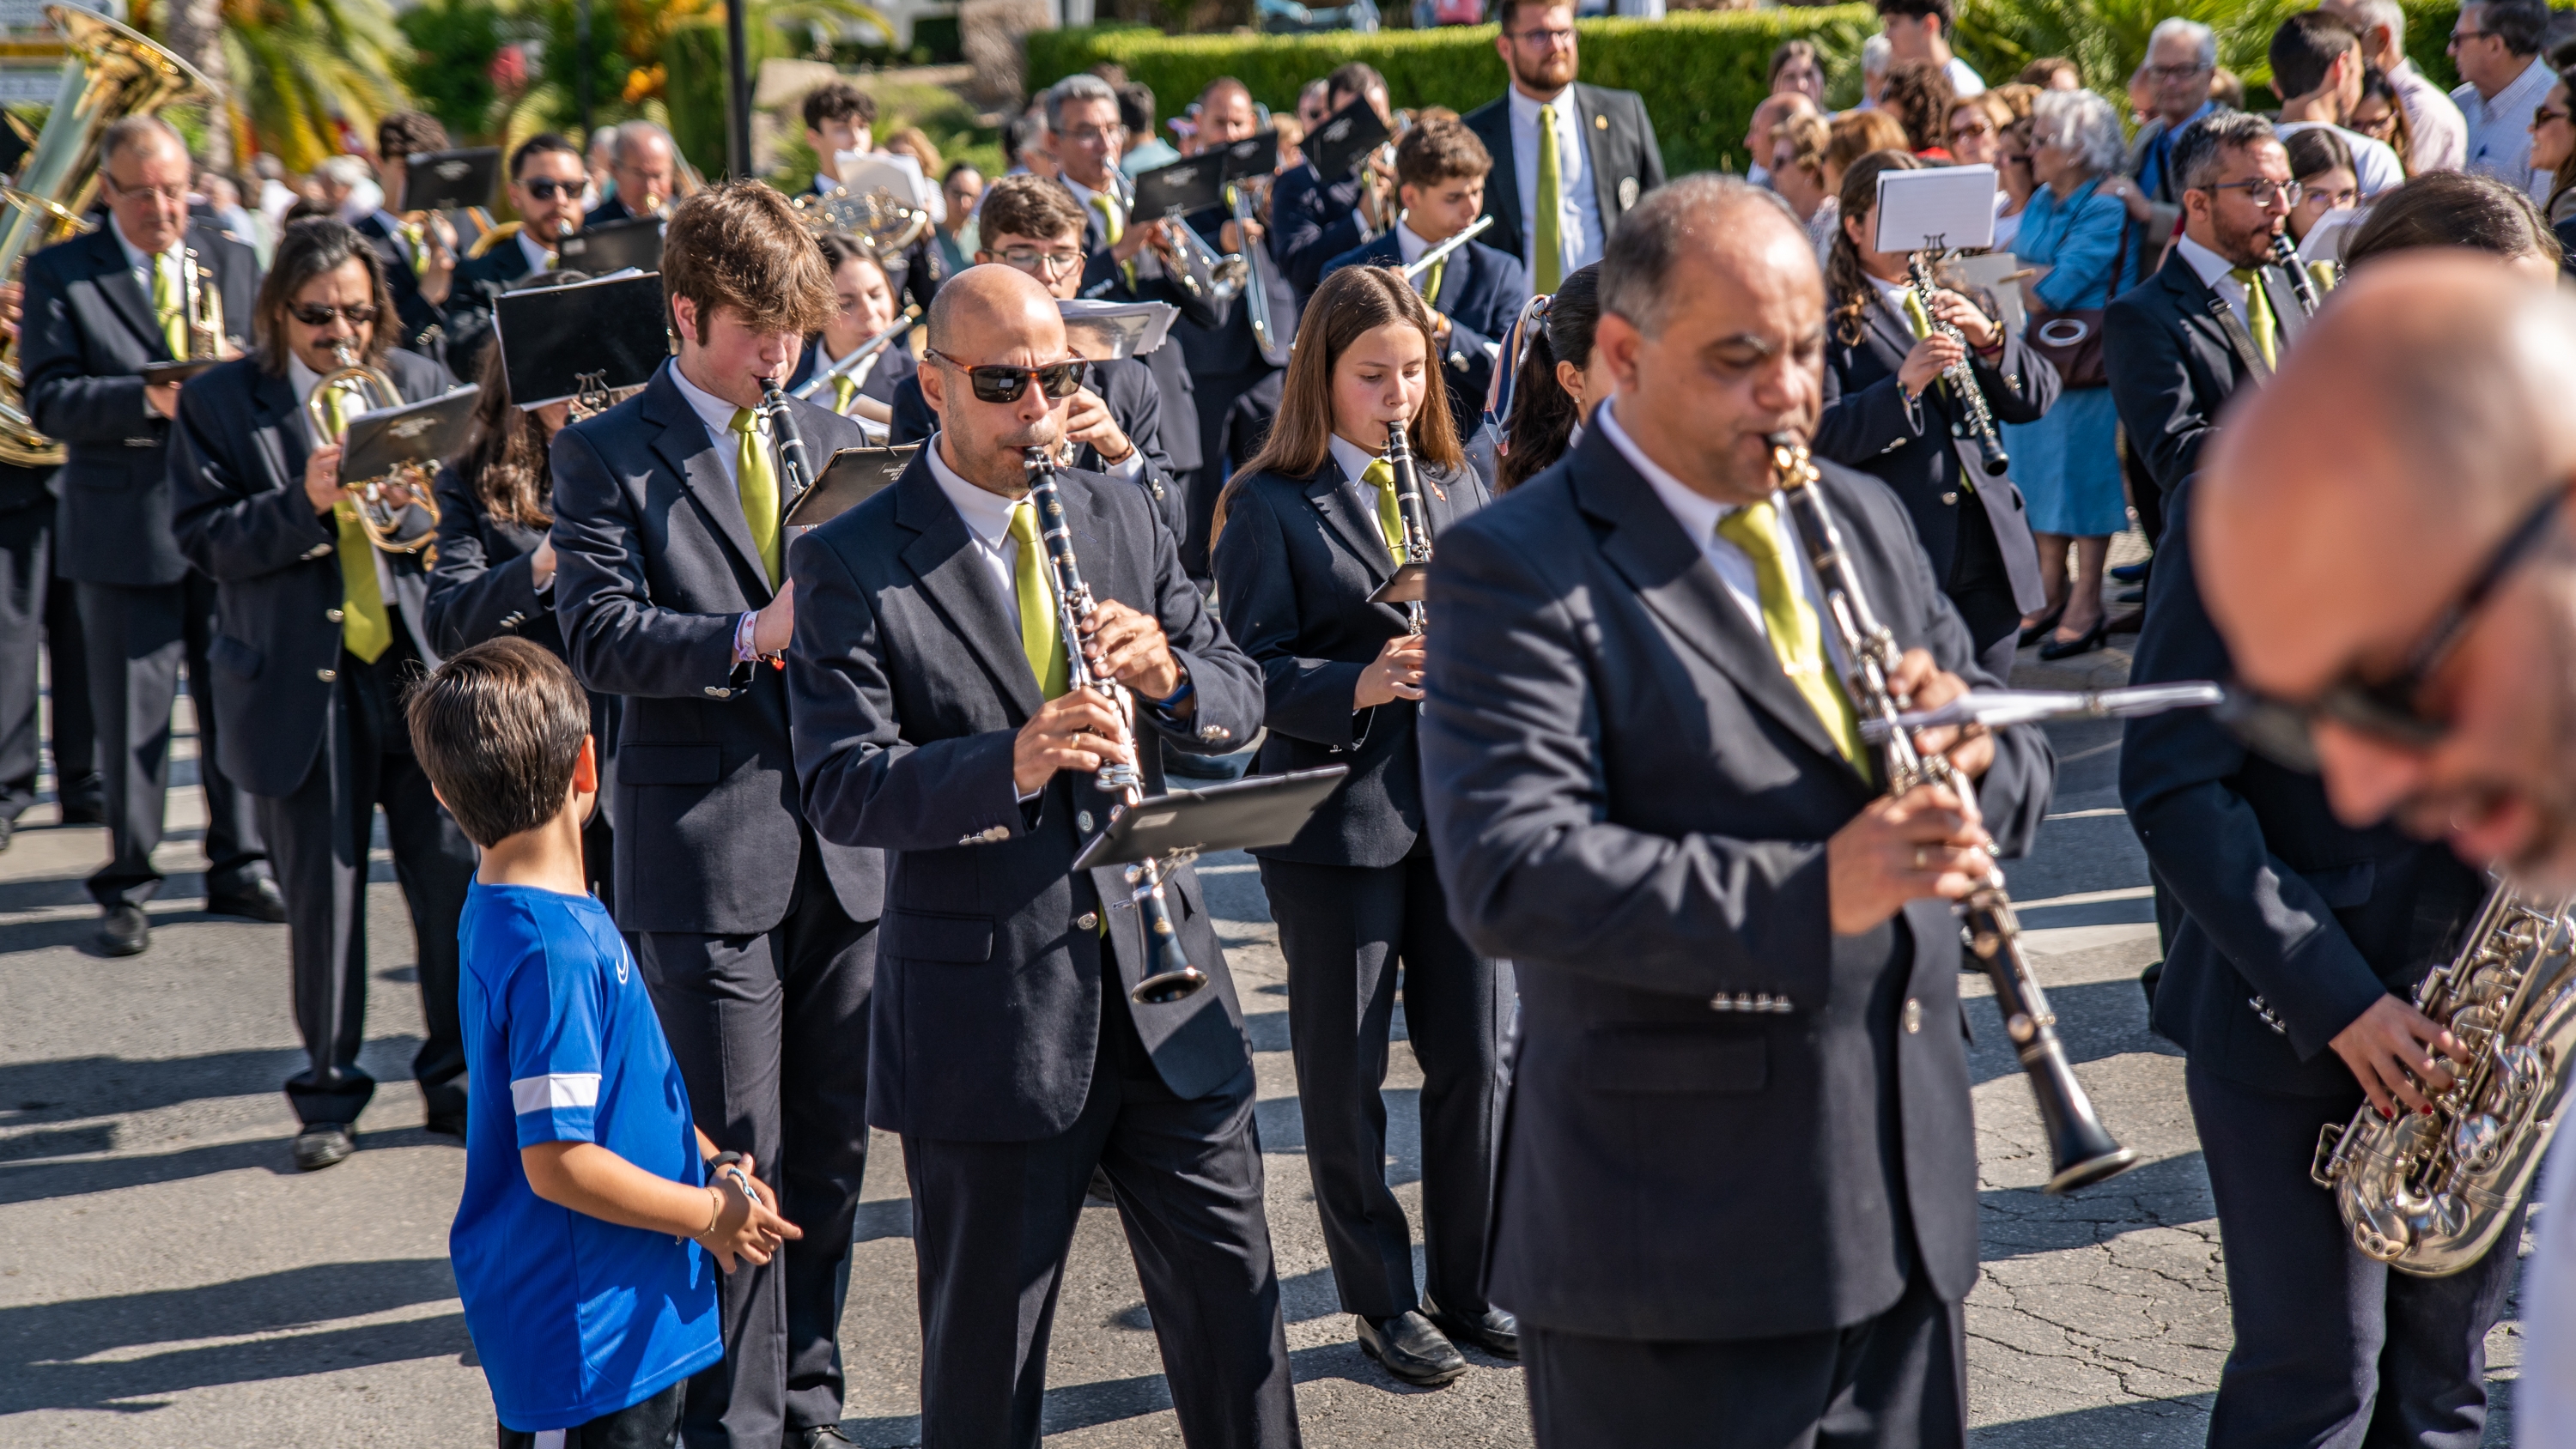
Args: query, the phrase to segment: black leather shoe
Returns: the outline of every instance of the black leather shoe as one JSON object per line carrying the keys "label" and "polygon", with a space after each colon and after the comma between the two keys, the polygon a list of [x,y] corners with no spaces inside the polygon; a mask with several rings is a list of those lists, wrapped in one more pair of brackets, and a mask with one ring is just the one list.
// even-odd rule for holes
{"label": "black leather shoe", "polygon": [[425,1129],[432,1134],[455,1138],[461,1143],[467,1135],[467,1117],[463,1111],[449,1113],[433,1113],[428,1115],[425,1121]]}
{"label": "black leather shoe", "polygon": [[1491,1307],[1472,1317],[1449,1312],[1426,1298],[1423,1309],[1431,1322],[1456,1343],[1471,1344],[1497,1357],[1518,1360],[1517,1320],[1514,1315]]}
{"label": "black leather shoe", "polygon": [[2061,605],[2022,629],[2019,636],[2019,647],[2028,647],[2051,634],[2063,615],[2065,606]]}
{"label": "black leather shoe", "polygon": [[104,824],[106,814],[102,786],[97,776],[93,774],[67,788],[58,788],[59,823],[66,826]]}
{"label": "black leather shoe", "polygon": [[847,1446],[853,1443],[836,1424],[789,1430],[784,1442],[788,1449],[830,1449],[834,1446]]}
{"label": "black leather shoe", "polygon": [[294,1161],[299,1171],[313,1172],[338,1164],[354,1152],[355,1142],[349,1127],[342,1124],[313,1124],[304,1128],[293,1141]]}
{"label": "black leather shoe", "polygon": [[106,908],[96,942],[102,953],[111,957],[129,957],[141,954],[149,947],[149,928],[147,916],[139,905],[126,904]]}
{"label": "black leather shoe", "polygon": [[1469,1365],[1453,1344],[1418,1310],[1383,1319],[1356,1318],[1358,1343],[1364,1353],[1401,1381],[1424,1387],[1440,1387],[1465,1374]]}
{"label": "black leather shoe", "polygon": [[2039,646],[2038,657],[2044,661],[2053,661],[2083,654],[2102,648],[2107,638],[2109,620],[2105,618],[2074,639],[2060,639],[2053,636]]}
{"label": "black leather shoe", "polygon": [[2143,603],[2145,598],[2146,590],[2141,587],[2122,591],[2115,599],[2117,603],[2134,605]]}
{"label": "black leather shoe", "polygon": [[287,920],[285,903],[275,881],[258,876],[234,891],[219,894],[209,893],[204,909],[210,914],[243,918],[280,925]]}

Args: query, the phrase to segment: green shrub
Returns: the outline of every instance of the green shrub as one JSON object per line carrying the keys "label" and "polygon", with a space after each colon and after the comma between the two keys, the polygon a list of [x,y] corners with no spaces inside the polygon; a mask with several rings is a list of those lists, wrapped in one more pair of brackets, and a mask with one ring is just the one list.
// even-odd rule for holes
{"label": "green shrub", "polygon": [[425,109],[438,118],[460,145],[483,135],[490,127],[497,92],[488,71],[502,44],[500,15],[490,0],[433,0],[401,13],[397,21],[414,54],[399,76]]}

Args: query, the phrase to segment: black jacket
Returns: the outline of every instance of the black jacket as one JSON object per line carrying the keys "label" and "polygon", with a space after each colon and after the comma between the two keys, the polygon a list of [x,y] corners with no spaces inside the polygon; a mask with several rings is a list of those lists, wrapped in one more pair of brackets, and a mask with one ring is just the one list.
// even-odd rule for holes
{"label": "black jacket", "polygon": [[[2354,830],[2335,819],[2320,778],[2271,763],[2204,711],[2184,710],[2128,722],[2120,756],[2121,799],[2152,866],[2183,912],[2171,938],[2151,1009],[2154,1028],[2214,1073],[2261,1089],[2299,1095],[2346,1096],[2356,1088],[2353,1074],[2327,1044],[2383,994],[2410,995],[2437,957],[2446,961],[2485,887],[2444,843],[2413,840],[2391,826]],[[2188,481],[2167,498],[2168,519],[2131,677],[2136,684],[2233,677],[2232,659],[2203,607],[2189,563]]]}
{"label": "black jacket", "polygon": [[[1366,600],[1393,575],[1393,559],[1379,535],[1377,489],[1349,478],[1329,456],[1310,479],[1262,472],[1237,484],[1212,557],[1228,631],[1264,673],[1266,706],[1258,772],[1269,775],[1341,764],[1352,772],[1293,841],[1254,853],[1288,861],[1366,867],[1393,865],[1411,853],[1423,829],[1422,780],[1415,730],[1417,704],[1402,699],[1363,710],[1353,708],[1358,679],[1388,641],[1407,631],[1403,609]],[[1434,546],[1452,524],[1485,504],[1485,489],[1471,468],[1449,476],[1423,475],[1423,503]]]}
{"label": "black jacket", "polygon": [[[918,364],[904,338],[900,338],[879,351],[859,389],[859,395],[892,406],[900,385],[917,375]],[[785,384],[783,389],[790,393],[809,382],[817,372],[832,359],[824,355],[827,349],[818,334],[808,338],[798,365]],[[818,406],[831,407],[831,392],[827,388],[813,399]],[[816,459],[818,468],[824,460]]]}
{"label": "black jacket", "polygon": [[[433,357],[443,351],[446,317],[444,304],[432,304],[422,295],[409,241],[386,223],[386,213],[381,211],[359,221],[355,229],[368,240],[384,271],[400,322],[399,345]],[[456,295],[451,280],[451,299]]]}
{"label": "black jacket", "polygon": [[[1472,240],[1451,252],[1443,262],[1439,296],[1425,298],[1426,304],[1450,318],[1451,332],[1442,357],[1444,388],[1460,438],[1470,437],[1481,418],[1501,342],[1528,298],[1527,273],[1517,258]],[[1401,268],[1401,243],[1392,229],[1372,241],[1325,264],[1324,275],[1351,264]]]}
{"label": "black jacket", "polygon": [[[1163,441],[1174,417],[1144,359],[1129,358],[1091,362],[1088,382],[1144,459],[1144,471],[1137,481],[1151,500],[1156,514],[1177,538],[1184,536],[1186,521],[1186,489],[1176,481],[1176,470]],[[893,393],[889,443],[896,446],[926,442],[938,429],[937,415],[927,404],[916,373],[906,377]],[[1082,471],[1100,471],[1102,464],[1096,449],[1086,444],[1077,451],[1073,466]],[[1177,351],[1167,344],[1155,354]]]}
{"label": "black jacket", "polygon": [[[27,260],[23,320],[17,358],[31,420],[38,431],[67,445],[67,460],[61,472],[55,571],[70,580],[131,586],[165,585],[183,579],[188,565],[173,537],[169,458],[172,424],[145,408],[144,363],[173,360],[146,286],[136,279],[109,224],[39,252]],[[211,222],[191,221],[184,241],[220,286],[226,330],[237,337],[249,336],[260,271],[252,249],[221,234]]]}
{"label": "black jacket", "polygon": [[1368,239],[1356,212],[1363,185],[1357,175],[1325,181],[1310,161],[1279,176],[1273,183],[1269,244],[1280,273],[1301,308],[1320,281],[1327,264]]}
{"label": "black jacket", "polygon": [[[554,601],[569,663],[588,689],[623,697],[612,813],[617,829],[614,900],[621,930],[746,935],[768,931],[787,916],[805,830],[796,795],[784,678],[768,664],[732,662],[738,617],[775,597],[717,444],[664,365],[640,395],[558,433],[551,452],[558,566]],[[883,865],[876,852],[821,843],[821,862],[845,911],[856,921],[878,917]],[[817,459],[861,442],[858,424],[810,404],[791,403],[809,454]]]}
{"label": "black jacket", "polygon": [[[219,622],[208,656],[226,682],[215,694],[221,769],[246,790],[262,796],[287,796],[304,781],[320,749],[330,693],[342,653],[344,589],[336,522],[313,508],[302,481],[310,444],[304,407],[287,376],[265,373],[254,356],[220,365],[185,384],[168,468],[177,543],[190,564],[217,584]],[[424,663],[435,665],[438,655],[425,629],[427,577],[419,555],[386,554],[397,611]],[[412,354],[393,350],[382,364],[407,402],[436,396],[452,383],[443,367]]]}
{"label": "black jacket", "polygon": [[[1528,1324],[1607,1338],[1720,1340],[1821,1332],[1883,1313],[1918,1271],[1941,1298],[1959,1301],[1975,1282],[1978,1262],[1976,1144],[1957,1000],[1960,928],[1943,902],[1917,900],[1876,930],[1838,937],[1829,926],[1826,844],[1880,789],[1846,762],[1717,573],[1595,418],[1573,453],[1440,538],[1430,584],[1428,697],[1420,725],[1430,832],[1452,916],[1474,949],[1513,960],[1523,1007],[1499,1172],[1488,1291]],[[1958,613],[1937,588],[1904,511],[1882,485],[1825,462],[1821,485],[1873,607],[1897,639],[1986,688]],[[1979,790],[1987,827],[2007,854],[2025,849],[2047,808],[2054,760],[2036,728],[2005,728]],[[1719,994],[1787,998],[1789,1011],[1712,1010]]]}
{"label": "black jacket", "polygon": [[[2229,397],[2240,387],[2263,380],[2269,374],[2248,336],[2240,340],[2227,322],[2243,323],[2201,279],[2177,246],[2156,273],[2109,304],[2103,323],[2104,358],[2117,411],[2132,448],[2140,453],[2158,487],[2168,494],[2197,468],[2201,450]],[[2289,282],[2274,266],[2262,270],[2284,348],[2294,344],[2305,322]]]}
{"label": "black jacket", "polygon": [[[1604,239],[1642,196],[1665,182],[1664,168],[1653,126],[1639,94],[1578,83],[1571,85],[1578,127],[1588,142],[1587,173],[1594,184]],[[1522,228],[1523,199],[1519,194],[1507,94],[1467,114],[1462,122],[1484,142],[1493,162],[1484,197],[1484,213],[1496,219],[1482,239],[1513,257],[1526,257],[1529,247]]]}
{"label": "black jacket", "polygon": [[[923,456],[891,488],[797,540],[791,551],[799,609],[788,674],[805,811],[819,837],[887,852],[890,866],[872,1010],[868,1121],[887,1130],[969,1141],[1032,1141],[1064,1131],[1088,1099],[1103,1012],[1127,1009],[1163,1083],[1180,1098],[1199,1098],[1243,1078],[1251,1063],[1239,1004],[1196,876],[1183,868],[1167,887],[1187,957],[1213,978],[1212,986],[1170,1005],[1130,1005],[1124,993],[1142,978],[1143,944],[1135,910],[1111,909],[1106,920],[1115,970],[1103,971],[1102,900],[1125,893],[1116,868],[1077,877],[1069,868],[1081,843],[1106,823],[1112,803],[1090,778],[1059,773],[1024,807],[1011,774],[1015,733],[1042,704],[1009,597],[998,590]],[[1260,677],[1219,627],[1178,565],[1177,546],[1134,489],[1074,472],[1060,481],[1068,528],[1095,598],[1118,600],[1159,619],[1194,688],[1195,714],[1173,722],[1140,705],[1146,795],[1163,791],[1157,735],[1185,751],[1225,753],[1260,727]]]}

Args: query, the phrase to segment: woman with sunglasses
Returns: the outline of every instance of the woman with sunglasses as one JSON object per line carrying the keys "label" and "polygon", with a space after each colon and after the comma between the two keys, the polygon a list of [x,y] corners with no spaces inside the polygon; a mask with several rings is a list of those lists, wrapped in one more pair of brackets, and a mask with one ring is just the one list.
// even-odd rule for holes
{"label": "woman with sunglasses", "polygon": [[2576,117],[2571,117],[2571,76],[2576,76],[2576,69],[2562,73],[2536,111],[2529,130],[2532,138],[2531,168],[2550,175],[2548,194],[2543,211],[2564,248],[2576,253]]}
{"label": "woman with sunglasses", "polygon": [[[1305,1123],[1306,1154],[1341,1307],[1354,1315],[1361,1350],[1408,1384],[1441,1385],[1467,1371],[1459,1341],[1516,1358],[1517,1324],[1482,1297],[1481,1270],[1502,1097],[1500,1063],[1512,992],[1508,964],[1478,956],[1454,930],[1429,848],[1415,735],[1424,651],[1400,607],[1369,602],[1406,554],[1395,476],[1383,458],[1390,420],[1406,424],[1429,541],[1484,501],[1484,486],[1465,463],[1446,402],[1433,321],[1410,285],[1393,269],[1352,265],[1327,276],[1305,308],[1276,421],[1260,450],[1218,500],[1213,564],[1229,632],[1265,674],[1267,700],[1261,774],[1344,765],[1351,775],[1289,844],[1255,852],[1288,969],[1291,1043]],[[1386,1182],[1386,1076],[1400,965],[1407,1034],[1425,1076],[1420,1098],[1427,1282],[1417,1291],[1407,1217]]]}

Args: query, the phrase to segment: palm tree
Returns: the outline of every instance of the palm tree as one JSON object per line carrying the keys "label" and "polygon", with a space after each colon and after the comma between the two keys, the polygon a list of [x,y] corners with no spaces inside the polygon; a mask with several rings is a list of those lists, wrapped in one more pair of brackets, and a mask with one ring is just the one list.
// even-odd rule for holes
{"label": "palm tree", "polygon": [[222,38],[223,63],[232,78],[231,103],[248,117],[264,148],[276,153],[290,170],[303,171],[341,150],[335,117],[370,140],[379,118],[410,103],[396,73],[408,49],[385,0],[223,0],[226,25]]}

